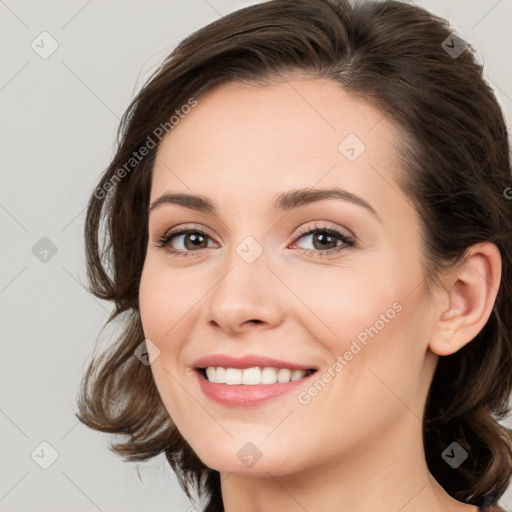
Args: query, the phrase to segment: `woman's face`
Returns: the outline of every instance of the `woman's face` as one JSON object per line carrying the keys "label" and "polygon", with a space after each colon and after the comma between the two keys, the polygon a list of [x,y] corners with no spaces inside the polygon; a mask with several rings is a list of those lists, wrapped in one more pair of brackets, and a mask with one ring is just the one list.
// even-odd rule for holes
{"label": "woman's face", "polygon": [[[147,253],[140,285],[140,313],[151,356],[154,380],[167,410],[180,432],[205,464],[221,472],[284,475],[339,461],[384,446],[402,448],[409,437],[421,449],[421,421],[424,403],[437,358],[428,348],[434,313],[426,294],[422,269],[419,225],[416,211],[395,180],[398,167],[395,146],[400,137],[384,114],[329,81],[294,79],[279,84],[255,87],[232,82],[207,92],[161,142],[154,167]],[[338,189],[320,196],[318,191]]]}

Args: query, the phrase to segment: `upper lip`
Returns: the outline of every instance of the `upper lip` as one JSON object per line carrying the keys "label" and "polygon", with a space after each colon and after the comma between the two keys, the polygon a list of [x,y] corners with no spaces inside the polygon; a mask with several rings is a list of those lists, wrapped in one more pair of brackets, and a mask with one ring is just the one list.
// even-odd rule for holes
{"label": "upper lip", "polygon": [[195,361],[192,366],[196,368],[219,367],[244,369],[254,367],[267,367],[282,368],[294,370],[316,370],[312,365],[307,365],[281,360],[260,355],[247,355],[240,357],[235,357],[223,354],[216,354],[203,357]]}

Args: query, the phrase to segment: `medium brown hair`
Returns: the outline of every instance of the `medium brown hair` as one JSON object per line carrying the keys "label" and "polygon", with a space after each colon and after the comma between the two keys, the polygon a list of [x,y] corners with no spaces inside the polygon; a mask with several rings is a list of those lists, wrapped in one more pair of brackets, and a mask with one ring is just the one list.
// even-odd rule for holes
{"label": "medium brown hair", "polygon": [[[241,9],[210,24],[183,40],[141,89],[124,114],[118,132],[118,149],[89,201],[85,226],[88,274],[91,292],[97,297],[114,302],[115,308],[107,323],[117,318],[124,327],[116,343],[90,362],[78,396],[78,419],[95,430],[125,436],[110,449],[129,461],[142,461],[164,452],[189,498],[192,489],[211,498],[206,511],[223,510],[218,472],[205,466],[173,425],[157,391],[150,368],[142,364],[133,352],[144,339],[138,306],[138,289],[148,241],[147,222],[153,162],[160,138],[154,134],[178,110],[213,86],[232,81],[265,84],[297,72],[334,81],[344,90],[378,107],[405,136],[397,152],[401,158],[400,187],[418,209],[421,223],[426,283],[434,283],[440,272],[462,261],[470,245],[490,241],[499,247],[503,266],[499,291],[491,316],[480,333],[457,353],[439,358],[425,407],[423,437],[429,471],[453,498],[475,505],[495,503],[506,490],[512,473],[512,433],[497,421],[507,415],[512,379],[512,202],[504,191],[512,190],[507,131],[500,107],[470,46],[457,57],[448,50],[463,42],[454,38],[448,22],[419,7],[395,1],[349,3],[345,0],[275,0]],[[442,459],[441,453],[456,440],[470,455],[456,470]],[[143,159],[132,161],[132,155],[148,144],[149,138],[157,143]]]}

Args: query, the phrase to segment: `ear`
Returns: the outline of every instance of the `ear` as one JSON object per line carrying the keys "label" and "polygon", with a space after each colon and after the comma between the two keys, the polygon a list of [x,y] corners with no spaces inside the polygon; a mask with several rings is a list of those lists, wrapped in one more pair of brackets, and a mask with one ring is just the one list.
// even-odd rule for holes
{"label": "ear", "polygon": [[434,327],[429,343],[429,349],[434,353],[441,356],[453,354],[476,337],[485,325],[492,311],[497,295],[500,282],[502,265],[500,252],[496,245],[489,242],[472,245],[467,252],[467,258],[464,263],[452,272],[442,276],[442,288],[440,300],[435,302],[441,305],[435,312],[437,323]]}

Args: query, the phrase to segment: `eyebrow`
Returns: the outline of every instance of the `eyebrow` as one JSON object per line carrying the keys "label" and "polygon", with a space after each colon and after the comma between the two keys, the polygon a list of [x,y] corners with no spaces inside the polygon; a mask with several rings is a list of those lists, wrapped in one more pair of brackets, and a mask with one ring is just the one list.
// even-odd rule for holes
{"label": "eyebrow", "polygon": [[[274,209],[276,212],[283,211],[287,211],[316,202],[327,199],[337,199],[346,201],[362,207],[367,210],[380,220],[379,216],[373,207],[365,200],[359,196],[345,190],[338,188],[319,189],[303,188],[286,192],[278,195],[274,203]],[[158,198],[150,204],[149,213],[160,206],[166,204],[177,204],[197,211],[209,213],[216,213],[216,209],[214,205],[207,197],[198,195],[192,195],[180,193],[166,193]]]}

